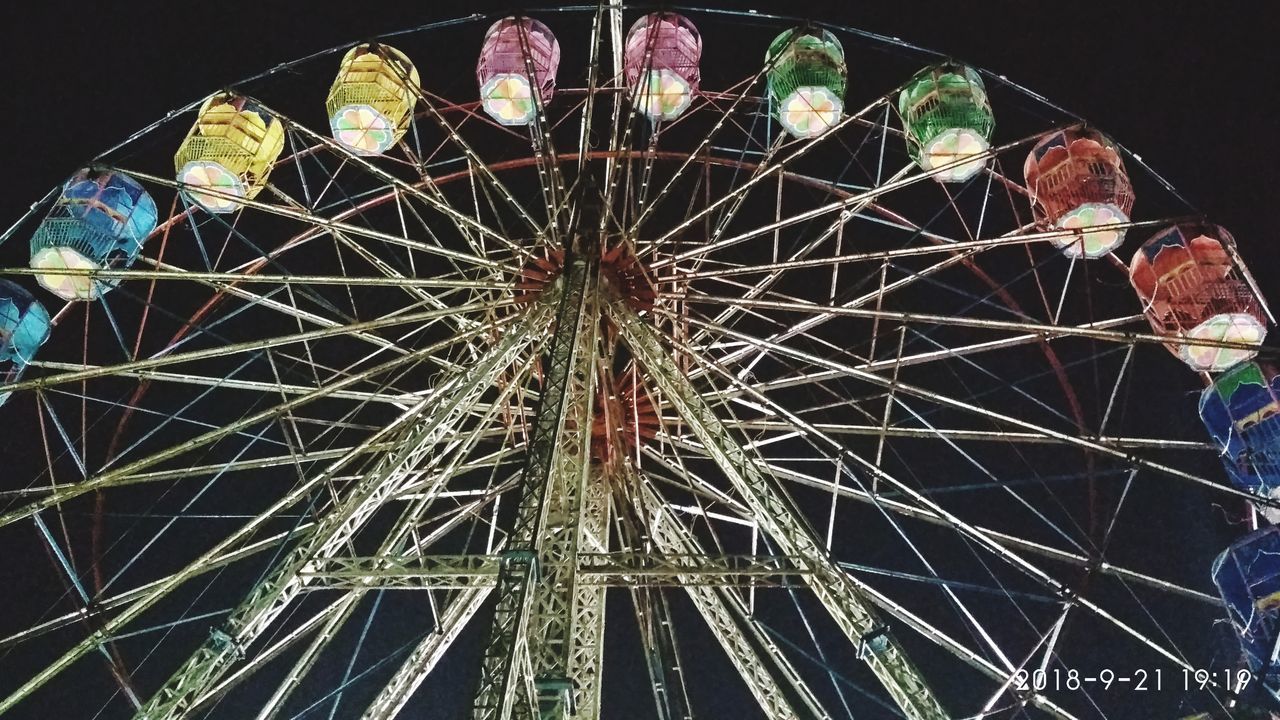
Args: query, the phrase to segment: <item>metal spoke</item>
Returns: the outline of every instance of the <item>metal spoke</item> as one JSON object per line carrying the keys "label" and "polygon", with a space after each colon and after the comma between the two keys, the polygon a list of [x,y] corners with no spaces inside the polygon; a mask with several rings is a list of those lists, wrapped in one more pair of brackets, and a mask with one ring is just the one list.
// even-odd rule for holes
{"label": "metal spoke", "polygon": [[[1211,488],[1215,491],[1267,504],[1271,502],[1162,463],[1139,457],[1088,438],[1082,438],[997,412],[909,384],[900,382],[895,384],[898,391],[932,402],[964,411],[1087,450],[1091,450],[1170,476]],[[818,367],[836,371],[845,376],[888,388],[891,381],[887,378],[838,362],[812,355],[794,348],[751,336],[720,326],[715,326],[692,319],[693,324],[706,326],[726,336],[741,339],[755,345]]]}
{"label": "metal spoke", "polygon": [[[1017,172],[1028,149],[1079,119],[996,74],[979,73],[1005,135],[982,130],[978,153],[942,159],[911,103],[926,74],[842,94],[833,127],[805,130],[774,100],[802,62],[774,51],[725,76],[723,37],[751,46],[789,27],[846,44],[831,68],[937,64],[945,57],[867,31],[753,11],[631,7],[618,0],[530,10],[557,30],[566,63],[537,57],[521,13],[502,69],[529,80],[533,120],[516,128],[489,116],[474,91],[475,52],[451,46],[446,27],[478,32],[508,14],[477,13],[369,39],[369,81],[362,97],[315,130],[255,98],[292,108],[280,82],[329,75],[350,44],[281,64],[229,90],[250,101],[269,142],[252,170],[224,167],[241,185],[195,186],[157,169],[202,103],[170,113],[90,164],[138,180],[160,206],[135,250],[63,269],[32,268],[24,234],[74,201],[55,189],[0,234],[0,276],[30,287],[59,275],[99,289],[94,301],[46,302],[52,333],[34,358],[0,361],[0,401],[22,449],[0,494],[0,532],[46,552],[53,574],[0,635],[0,658],[19,671],[0,712],[31,710],[60,694],[145,720],[249,715],[257,720],[360,713],[367,720],[405,718],[422,699],[487,720],[600,720],[618,688],[646,684],[654,705],[622,709],[677,720],[706,715],[705,673],[740,677],[722,690],[772,720],[893,715],[915,720],[1041,715],[1063,720],[1116,714],[1114,694],[1040,688],[1019,678],[1129,654],[1176,673],[1205,665],[1194,632],[1228,610],[1206,577],[1182,573],[1212,549],[1181,546],[1141,524],[1155,495],[1210,492],[1241,531],[1280,503],[1220,481],[1218,443],[1200,435],[1184,384],[1154,377],[1196,348],[1274,356],[1273,346],[1148,330],[1156,311],[1132,301],[1127,256],[1149,233],[1202,217],[1138,157],[1118,148],[1147,213],[1105,227],[1129,235],[1125,250],[1078,258],[1095,225],[1050,209],[1052,187]],[[1234,244],[1224,248],[1257,317],[1274,318]],[[1179,695],[1180,715],[1238,702],[1218,680],[1205,696]],[[352,107],[374,111],[377,152],[343,128]],[[676,92],[682,80],[698,91],[654,113],[651,82]],[[430,73],[387,59],[433,47]],[[644,664],[643,675],[617,679],[605,656]],[[551,99],[537,76],[550,65],[560,83]],[[627,14],[652,13],[627,36]]]}
{"label": "metal spoke", "polygon": [[661,348],[656,335],[629,309],[614,305],[610,310],[633,350],[666,396],[678,407],[682,417],[697,435],[758,521],[788,554],[801,556],[815,575],[809,584],[850,641],[860,648],[865,660],[893,698],[909,717],[924,719],[949,717],[901,649],[860,599],[856,590],[848,586],[847,575],[835,569],[819,542],[786,498],[771,487],[720,423],[718,417],[690,387]]}

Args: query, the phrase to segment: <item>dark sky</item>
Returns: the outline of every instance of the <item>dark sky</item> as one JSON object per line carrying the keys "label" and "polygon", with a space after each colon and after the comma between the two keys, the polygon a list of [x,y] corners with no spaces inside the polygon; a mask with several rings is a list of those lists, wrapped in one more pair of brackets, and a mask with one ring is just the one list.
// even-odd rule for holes
{"label": "dark sky", "polygon": [[[1195,205],[1235,234],[1243,255],[1273,303],[1280,302],[1280,269],[1273,212],[1280,207],[1271,143],[1277,132],[1274,31],[1264,3],[1235,3],[1227,12],[1204,2],[1080,2],[1056,4],[1008,0],[924,2],[918,0],[783,2],[772,0],[744,3],[706,0],[704,6],[756,8],[764,12],[801,13],[806,6],[815,18],[862,28],[932,48],[1000,74],[1091,120],[1149,163]],[[509,4],[475,0],[464,2],[259,2],[178,3],[174,2],[36,2],[7,7],[0,21],[0,53],[7,112],[0,114],[0,137],[7,138],[0,160],[5,179],[0,204],[0,227],[5,227],[86,160],[164,114],[214,90],[298,56],[392,30],[466,13],[508,10]],[[850,84],[868,94],[897,85],[903,78],[867,78],[850,67]],[[1177,386],[1184,389],[1196,381],[1182,376]],[[422,67],[425,84],[430,85],[430,68]]]}
{"label": "dark sky", "polygon": [[[1150,163],[1192,202],[1234,232],[1264,287],[1280,287],[1272,214],[1280,199],[1270,158],[1276,114],[1274,23],[1265,3],[1103,2],[1048,3],[1001,0],[965,3],[900,0],[889,2],[719,2],[702,4],[796,13],[808,6],[815,17],[889,35],[944,52],[1009,77],[1097,124]],[[0,215],[10,219],[87,159],[168,111],[218,88],[297,56],[378,33],[472,12],[510,9],[513,4],[473,0],[466,2],[226,2],[198,4],[147,2],[77,3],[16,3],[6,7],[0,31],[7,111],[0,122],[8,142],[2,162],[6,180]],[[861,78],[856,67],[850,69],[852,86],[889,87],[900,78]]]}

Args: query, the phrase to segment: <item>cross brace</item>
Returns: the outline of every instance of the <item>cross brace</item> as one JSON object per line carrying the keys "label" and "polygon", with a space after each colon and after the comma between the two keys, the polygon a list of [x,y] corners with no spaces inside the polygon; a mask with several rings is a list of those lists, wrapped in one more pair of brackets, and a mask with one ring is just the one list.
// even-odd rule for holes
{"label": "cross brace", "polygon": [[[618,551],[609,553],[578,553],[577,583],[591,587],[682,586],[687,584],[732,587],[779,587],[796,583],[808,572],[791,558],[769,555],[700,555]],[[414,589],[460,589],[478,587],[487,588],[496,586],[504,555],[418,555],[398,558],[372,557],[335,557],[327,559],[304,572],[310,590],[326,590],[342,588]]]}
{"label": "cross brace", "polygon": [[840,569],[775,478],[763,474],[756,463],[676,365],[658,332],[624,304],[616,301],[608,306],[609,313],[652,385],[657,388],[690,428],[764,531],[768,533],[783,553],[799,558],[810,573],[805,578],[810,589],[826,609],[897,704],[910,720],[949,720],[949,716],[908,657],[848,576]]}

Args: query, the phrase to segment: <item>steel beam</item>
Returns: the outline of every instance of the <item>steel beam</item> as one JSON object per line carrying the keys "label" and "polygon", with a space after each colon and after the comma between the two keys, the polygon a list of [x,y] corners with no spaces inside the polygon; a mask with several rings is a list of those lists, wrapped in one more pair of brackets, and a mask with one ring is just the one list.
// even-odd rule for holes
{"label": "steel beam", "polygon": [[[499,568],[494,619],[481,664],[480,678],[472,705],[475,720],[507,720],[512,717],[533,717],[535,711],[521,699],[520,659],[527,656],[536,688],[538,716],[552,718],[570,715],[573,695],[567,673],[576,548],[578,536],[579,494],[589,463],[589,446],[599,323],[597,300],[599,255],[591,252],[566,258],[553,332],[545,362],[544,384],[519,488],[516,518]],[[531,647],[530,634],[536,637],[536,647]]]}
{"label": "steel beam", "polygon": [[492,388],[500,374],[510,368],[535,336],[533,329],[546,322],[549,302],[534,304],[523,326],[505,336],[487,357],[463,371],[447,375],[437,384],[439,402],[417,404],[394,450],[380,457],[360,479],[351,485],[337,505],[320,519],[315,528],[284,556],[264,581],[258,584],[235,611],[139,711],[136,717],[151,720],[166,720],[183,716],[187,708],[243,655],[245,647],[263,633],[301,590],[305,581],[302,571],[320,558],[331,557],[391,498],[399,492],[404,477],[430,459],[436,458],[440,440],[449,433],[454,422],[466,415],[484,392]]}
{"label": "steel beam", "polygon": [[801,558],[811,572],[808,585],[875,674],[894,701],[911,720],[949,720],[949,716],[923,678],[858,589],[829,556],[819,538],[777,482],[764,474],[676,365],[657,332],[623,303],[610,304],[609,314],[650,379],[694,433],[743,501],[747,504],[760,527],[771,536],[784,553]]}

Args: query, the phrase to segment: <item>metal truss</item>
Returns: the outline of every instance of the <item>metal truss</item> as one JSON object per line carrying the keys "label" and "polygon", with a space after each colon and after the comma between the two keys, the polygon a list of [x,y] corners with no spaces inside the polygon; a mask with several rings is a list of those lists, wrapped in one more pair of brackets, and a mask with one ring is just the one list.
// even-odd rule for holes
{"label": "metal truss", "polygon": [[454,597],[441,617],[435,618],[438,628],[426,636],[413,650],[362,715],[362,720],[390,720],[398,715],[421,684],[491,592],[491,587],[473,587],[462,590]]}
{"label": "metal truss", "polygon": [[[765,714],[770,720],[789,718],[824,718],[828,716],[784,654],[751,618],[748,609],[737,594],[695,583],[692,579],[683,586]],[[647,518],[646,529],[658,549],[687,556],[701,554],[702,549],[693,535],[680,522],[642,477],[636,477],[634,485],[639,492],[638,502]]]}
{"label": "metal truss", "polygon": [[[318,559],[333,556],[389,498],[396,496],[407,479],[438,450],[439,441],[451,431],[453,423],[467,413],[480,396],[493,386],[499,374],[511,366],[535,336],[529,329],[545,321],[549,311],[544,303],[533,307],[522,328],[508,334],[485,360],[438,383],[440,403],[420,402],[403,420],[395,448],[380,458],[304,538],[276,566],[275,570],[251,593],[210,638],[139,711],[136,717],[154,720],[181,717],[187,707],[245,653],[246,649],[286,608],[304,585],[302,571]],[[439,476],[441,485],[448,476]]]}
{"label": "metal truss", "polygon": [[595,720],[601,717],[600,707],[604,652],[606,583],[596,583],[583,562],[583,558],[609,556],[609,524],[611,509],[609,479],[598,465],[591,465],[587,481],[582,490],[577,553],[573,561],[577,566],[577,585],[574,591],[572,610],[572,636],[568,669],[575,691],[575,717],[584,720]]}
{"label": "metal truss", "polygon": [[652,588],[642,587],[630,590],[651,687],[654,698],[657,718],[661,720],[691,720],[692,715],[683,665],[679,650],[678,635],[675,631],[671,610],[665,594]]}
{"label": "metal truss", "polygon": [[[719,555],[687,551],[673,554],[634,551],[617,551],[608,553],[578,553],[576,569],[578,584],[594,588],[617,587],[677,587],[687,585],[723,587],[778,587],[794,584],[808,572],[790,558],[768,555]],[[399,558],[373,557],[332,557],[321,560],[299,574],[308,580],[307,590],[372,588],[389,589],[454,590],[495,586],[505,555],[417,555]]]}
{"label": "metal truss", "polygon": [[[599,255],[587,253],[568,259],[547,356],[545,382],[520,483],[516,519],[498,572],[495,616],[483,659],[472,712],[476,719],[523,717],[564,717],[572,713],[573,691],[568,675],[573,637],[571,608],[576,594],[576,560],[582,488],[588,477],[590,428],[597,364]],[[536,699],[523,693],[536,684]],[[521,668],[521,658],[527,658],[529,668]]]}
{"label": "metal truss", "polygon": [[810,571],[807,583],[887,690],[911,720],[945,720],[949,717],[912,663],[849,577],[834,563],[815,534],[776,482],[765,477],[703,398],[696,392],[674,363],[656,331],[624,304],[614,302],[607,309],[656,388],[660,389],[700,441],[752,513],[754,519],[787,554],[800,558]]}

